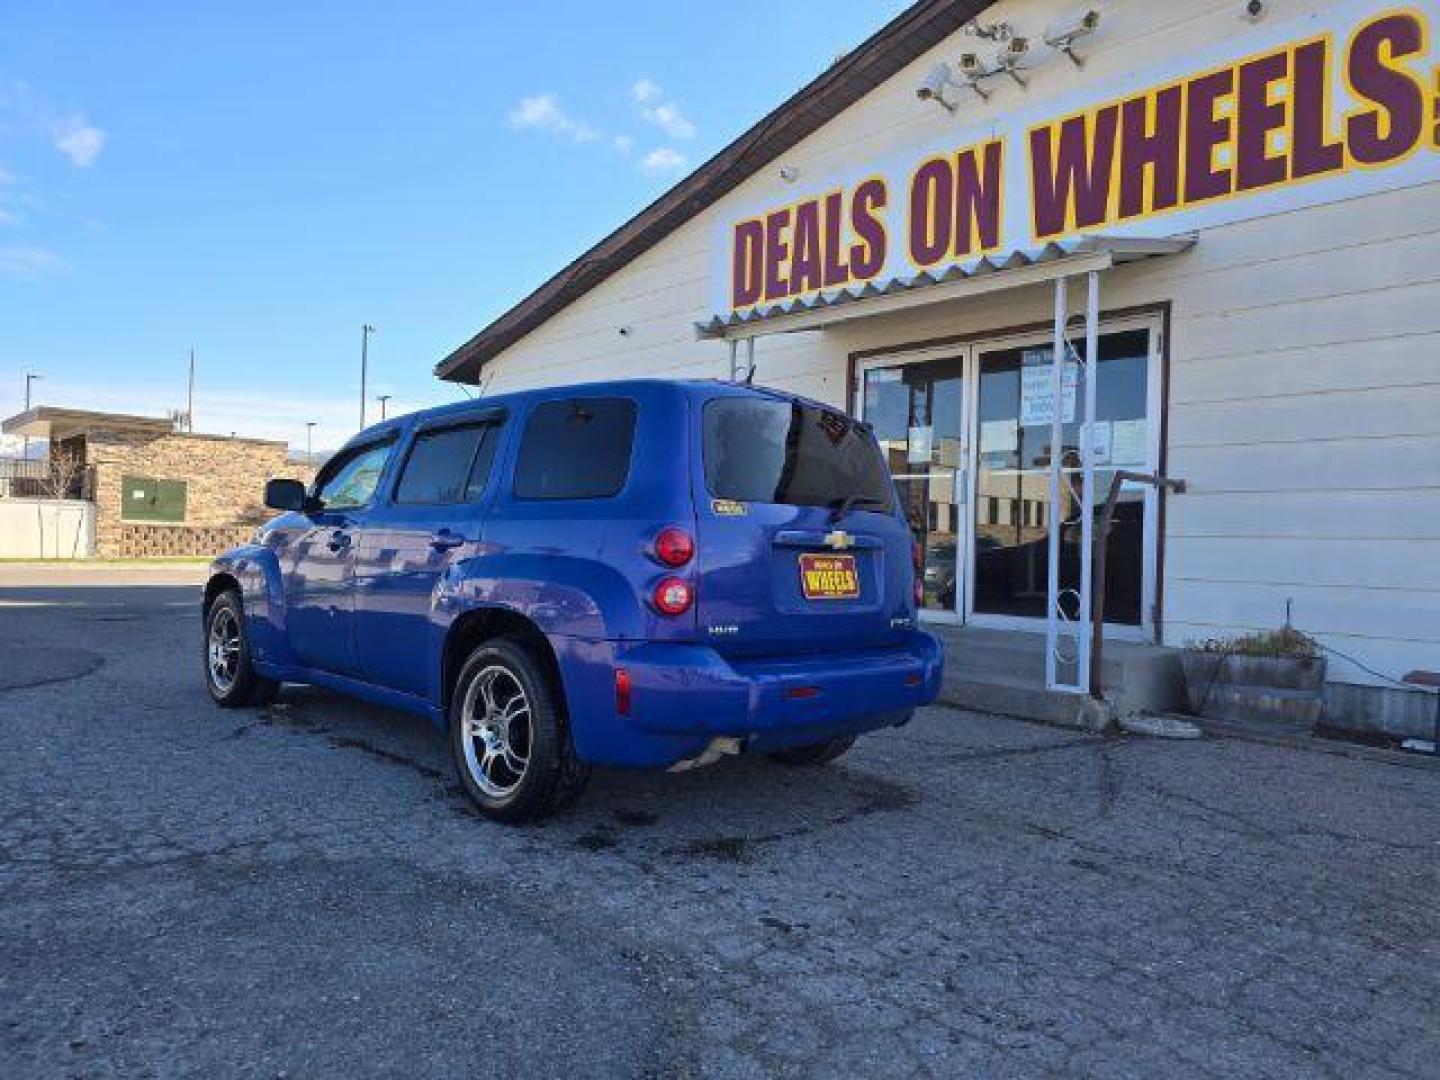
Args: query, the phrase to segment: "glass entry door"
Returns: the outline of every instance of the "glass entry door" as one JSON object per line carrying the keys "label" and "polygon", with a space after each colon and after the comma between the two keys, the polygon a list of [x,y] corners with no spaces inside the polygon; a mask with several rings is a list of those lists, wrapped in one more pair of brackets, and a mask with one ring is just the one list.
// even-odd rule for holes
{"label": "glass entry door", "polygon": [[[1019,342],[978,349],[976,496],[972,612],[977,616],[1045,620],[1048,611],[1049,493],[1053,408],[1053,347],[1048,341]],[[1153,472],[1151,417],[1152,329],[1145,326],[1100,334],[1096,409],[1093,435],[1095,528],[1117,468]],[[1150,622],[1151,542],[1156,512],[1149,488],[1123,489],[1108,537],[1095,534],[1095,543],[1107,543],[1106,623],[1138,627]],[[1081,581],[1083,471],[1079,462],[1086,374],[1072,360],[1065,365],[1062,386],[1063,431],[1059,573],[1063,607],[1070,618],[1079,618],[1077,592]],[[1084,355],[1083,339],[1075,347]]]}
{"label": "glass entry door", "polygon": [[889,362],[866,369],[863,375],[863,419],[871,424],[885,453],[913,534],[923,553],[923,614],[958,621],[965,608],[968,455],[966,392],[968,353],[962,352],[902,364]]}
{"label": "glass entry door", "polygon": [[[924,555],[922,616],[1030,629],[1043,628],[1048,609],[1049,473],[1053,391],[1050,334],[1042,332],[871,360],[861,371],[860,408],[886,455],[912,529]],[[1099,339],[1094,484],[1096,528],[1116,470],[1158,471],[1159,322],[1146,317],[1103,323]],[[1107,544],[1106,621],[1120,636],[1144,637],[1151,625],[1155,594],[1158,498],[1152,488],[1123,488],[1109,535],[1094,539]],[[1079,454],[1085,388],[1082,374],[1072,362],[1064,372],[1061,509],[1060,589],[1077,590],[1080,583],[1082,531],[1079,519],[1084,480]],[[1065,604],[1072,618],[1078,615],[1073,598]]]}

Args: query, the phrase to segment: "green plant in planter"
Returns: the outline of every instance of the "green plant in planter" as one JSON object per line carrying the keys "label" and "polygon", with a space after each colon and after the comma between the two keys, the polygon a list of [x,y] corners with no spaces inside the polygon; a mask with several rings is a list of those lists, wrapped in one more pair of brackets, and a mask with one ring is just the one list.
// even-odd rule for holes
{"label": "green plant in planter", "polygon": [[1255,657],[1285,657],[1301,659],[1314,659],[1322,656],[1322,649],[1316,641],[1301,631],[1288,625],[1276,630],[1255,632],[1228,637],[1220,637],[1188,642],[1186,648],[1203,653]]}
{"label": "green plant in planter", "polygon": [[1202,716],[1243,721],[1268,721],[1300,730],[1314,729],[1323,709],[1323,688],[1326,665],[1322,647],[1312,638],[1288,624],[1278,629],[1189,642],[1181,658],[1191,711]]}

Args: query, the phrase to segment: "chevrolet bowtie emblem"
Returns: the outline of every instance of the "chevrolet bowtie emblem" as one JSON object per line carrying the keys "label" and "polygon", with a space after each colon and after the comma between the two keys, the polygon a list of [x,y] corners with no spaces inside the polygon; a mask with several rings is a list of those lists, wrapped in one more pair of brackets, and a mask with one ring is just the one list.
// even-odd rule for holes
{"label": "chevrolet bowtie emblem", "polygon": [[827,534],[824,538],[824,543],[831,548],[838,551],[850,548],[853,542],[853,538],[843,530],[837,529]]}

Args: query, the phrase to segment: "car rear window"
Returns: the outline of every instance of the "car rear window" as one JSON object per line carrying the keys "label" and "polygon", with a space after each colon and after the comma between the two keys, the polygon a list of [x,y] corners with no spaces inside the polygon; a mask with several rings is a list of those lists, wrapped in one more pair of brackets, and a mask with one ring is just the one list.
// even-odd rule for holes
{"label": "car rear window", "polygon": [[452,504],[473,501],[483,491],[499,430],[490,424],[471,424],[419,433],[406,460],[396,491],[395,502],[406,504]]}
{"label": "car rear window", "polygon": [[843,505],[888,512],[893,507],[889,471],[866,427],[840,412],[798,402],[736,397],[714,399],[705,406],[703,424],[704,465],[708,489],[713,497],[732,500],[835,508]]}
{"label": "car rear window", "polygon": [[531,415],[524,433],[515,470],[514,490],[516,497],[530,499],[594,499],[615,496],[628,480],[636,417],[636,403],[627,399],[591,398],[548,402],[538,406]]}

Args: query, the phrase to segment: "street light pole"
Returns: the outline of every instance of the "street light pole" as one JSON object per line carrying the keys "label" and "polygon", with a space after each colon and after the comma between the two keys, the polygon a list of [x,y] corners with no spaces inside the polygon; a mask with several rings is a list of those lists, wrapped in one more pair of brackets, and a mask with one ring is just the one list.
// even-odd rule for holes
{"label": "street light pole", "polygon": [[313,465],[313,444],[312,440],[313,430],[317,422],[306,422],[307,453],[306,460],[307,465]]}
{"label": "street light pole", "polygon": [[[25,400],[24,405],[26,413],[30,410],[32,401],[32,383],[44,377],[38,374],[27,373],[25,376]],[[23,439],[22,456],[28,461],[29,437],[27,434]]]}
{"label": "street light pole", "polygon": [[361,379],[360,396],[360,427],[362,431],[366,424],[366,406],[368,362],[368,343],[370,335],[374,333],[376,328],[368,323],[362,325]]}
{"label": "street light pole", "polygon": [[392,398],[392,394],[377,395],[377,400],[380,404],[381,420],[387,419],[387,410],[386,406],[388,401]]}

